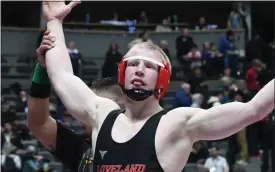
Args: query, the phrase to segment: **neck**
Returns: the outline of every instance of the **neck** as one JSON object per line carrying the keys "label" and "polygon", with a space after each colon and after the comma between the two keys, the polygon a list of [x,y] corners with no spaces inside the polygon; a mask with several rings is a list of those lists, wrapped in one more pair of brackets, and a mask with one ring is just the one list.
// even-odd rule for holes
{"label": "neck", "polygon": [[139,120],[148,118],[164,109],[162,109],[162,108],[157,101],[153,96],[152,96],[147,99],[143,101],[139,102],[131,100],[132,99],[127,98],[125,105],[125,109],[126,109],[125,115],[131,119],[135,119]]}

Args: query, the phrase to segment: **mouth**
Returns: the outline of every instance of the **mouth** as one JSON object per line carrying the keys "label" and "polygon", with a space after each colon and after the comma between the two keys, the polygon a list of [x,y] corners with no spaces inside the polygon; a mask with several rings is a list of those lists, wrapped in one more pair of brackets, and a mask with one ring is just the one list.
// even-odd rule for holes
{"label": "mouth", "polygon": [[144,81],[140,80],[142,79],[134,79],[131,81],[131,85],[132,84],[136,87],[146,86],[145,85]]}

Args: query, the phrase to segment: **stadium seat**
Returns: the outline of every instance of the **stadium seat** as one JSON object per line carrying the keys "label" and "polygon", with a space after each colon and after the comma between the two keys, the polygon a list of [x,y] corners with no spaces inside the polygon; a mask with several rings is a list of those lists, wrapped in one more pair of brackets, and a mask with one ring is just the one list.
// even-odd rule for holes
{"label": "stadium seat", "polygon": [[189,163],[191,164],[186,164],[186,165],[183,171],[186,172],[199,172],[199,169],[197,164],[193,164]]}
{"label": "stadium seat", "polygon": [[50,162],[53,161],[54,157],[53,156],[50,152],[46,151],[41,151],[37,153],[45,158],[43,159],[50,161]]}
{"label": "stadium seat", "polygon": [[38,141],[36,140],[23,140],[22,143],[25,148],[26,148],[30,145],[37,146]]}
{"label": "stadium seat", "polygon": [[57,162],[50,162],[49,164],[49,168],[52,169],[53,172],[63,172],[63,165],[61,163]]}
{"label": "stadium seat", "polygon": [[24,112],[17,112],[16,115],[17,119],[20,120],[26,120],[27,118],[27,114]]}

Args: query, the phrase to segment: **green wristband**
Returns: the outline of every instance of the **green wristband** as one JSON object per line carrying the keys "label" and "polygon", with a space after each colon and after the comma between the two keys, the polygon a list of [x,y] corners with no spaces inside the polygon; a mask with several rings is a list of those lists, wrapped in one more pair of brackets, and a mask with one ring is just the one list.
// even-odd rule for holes
{"label": "green wristband", "polygon": [[37,64],[35,68],[34,74],[32,80],[34,82],[38,84],[45,85],[50,85],[50,81],[47,73],[47,70],[38,64]]}

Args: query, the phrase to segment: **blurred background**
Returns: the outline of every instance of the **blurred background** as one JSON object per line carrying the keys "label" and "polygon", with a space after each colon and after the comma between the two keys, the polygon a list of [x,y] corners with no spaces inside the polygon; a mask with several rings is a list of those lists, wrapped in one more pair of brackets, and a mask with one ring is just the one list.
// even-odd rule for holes
{"label": "blurred background", "polygon": [[[274,35],[275,7],[274,2],[111,2],[103,1],[101,2],[84,2],[73,10],[66,18],[63,25],[69,54],[73,65],[74,73],[89,85],[95,78],[104,77],[115,77],[118,64],[122,57],[135,42],[150,41],[160,46],[171,60],[173,68],[170,86],[165,96],[161,101],[163,108],[194,107],[207,109],[217,105],[235,101],[245,102],[251,99],[258,91],[263,86],[274,77],[274,62],[275,44]],[[11,2],[1,2],[2,11],[1,46],[1,170],[10,172],[23,171],[54,171],[61,172],[69,170],[42,147],[25,126],[28,109],[27,103],[28,91],[31,82],[32,72],[36,63],[35,52],[39,45],[46,27],[46,23],[41,11],[41,2]],[[213,168],[207,161],[211,157],[219,155],[225,157],[232,172],[275,172],[275,116],[272,112],[268,117],[225,139],[210,142],[202,141],[195,143],[187,165],[183,171],[199,171],[199,167]],[[90,133],[90,129],[74,119],[66,110],[53,90],[50,100],[51,115],[78,132]],[[221,172],[217,170],[212,172]]]}

